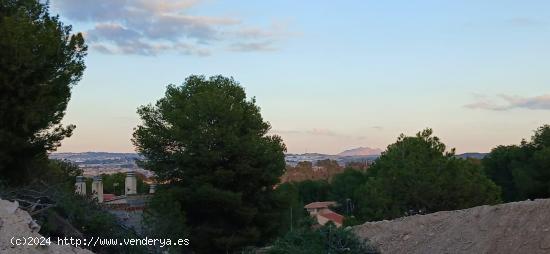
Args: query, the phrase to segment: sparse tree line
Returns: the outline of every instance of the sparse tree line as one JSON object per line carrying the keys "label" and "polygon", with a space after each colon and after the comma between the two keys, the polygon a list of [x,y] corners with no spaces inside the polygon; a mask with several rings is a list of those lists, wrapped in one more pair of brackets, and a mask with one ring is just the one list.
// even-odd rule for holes
{"label": "sparse tree line", "polygon": [[341,205],[338,209],[345,214],[352,223],[395,218],[415,214],[423,214],[437,211],[461,209],[481,205],[550,197],[550,125],[544,125],[535,130],[530,140],[522,140],[519,145],[499,146],[495,148],[481,160],[456,158],[453,150],[447,152],[444,144],[433,134],[431,129],[427,129],[412,137],[401,135],[394,144],[389,145],[378,160],[365,172],[349,169],[343,173],[336,175],[330,183],[326,181],[305,181],[293,184],[300,201],[307,202],[334,199]]}
{"label": "sparse tree line", "polygon": [[[145,159],[139,165],[156,173],[156,180],[161,183],[145,214],[149,237],[166,238],[191,238],[191,247],[169,249],[174,253],[240,253],[250,247],[272,245],[271,253],[357,253],[376,252],[347,231],[329,226],[312,232],[309,218],[303,209],[305,203],[334,199],[341,205],[335,209],[347,216],[345,224],[351,225],[367,221],[395,218],[408,215],[466,208],[480,205],[536,198],[548,198],[550,194],[550,125],[539,127],[530,140],[517,145],[495,147],[483,160],[459,159],[428,128],[413,136],[401,135],[366,172],[350,169],[321,181],[308,180],[295,183],[280,183],[285,167],[284,155],[286,148],[280,136],[268,134],[271,125],[263,119],[254,98],[248,98],[242,86],[232,78],[220,76],[190,76],[180,85],[169,85],[163,98],[137,110],[142,122],[134,131],[132,142]],[[32,0],[7,0],[0,3],[0,184],[2,197],[16,198],[29,192],[17,192],[17,188],[42,185],[53,189],[43,196],[53,205],[36,216],[44,225],[42,233],[52,235],[64,234],[66,227],[59,228],[60,220],[73,225],[73,230],[86,236],[125,237],[132,234],[117,225],[113,217],[101,210],[98,205],[73,195],[74,175],[80,173],[74,165],[48,160],[47,153],[55,151],[63,138],[70,136],[75,126],[60,124],[71,94],[71,89],[82,77],[87,47],[81,34],[71,34],[71,28],[49,13],[47,4]],[[113,247],[94,250],[104,253],[136,253],[148,250]],[[122,179],[116,175],[104,180],[113,183]]]}

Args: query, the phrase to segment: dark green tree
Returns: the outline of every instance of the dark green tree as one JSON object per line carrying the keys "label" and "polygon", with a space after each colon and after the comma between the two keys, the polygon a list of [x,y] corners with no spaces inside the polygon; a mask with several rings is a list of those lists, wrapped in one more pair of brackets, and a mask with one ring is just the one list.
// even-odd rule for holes
{"label": "dark green tree", "polygon": [[544,125],[536,130],[530,141],[522,141],[520,145],[500,146],[493,149],[482,161],[487,175],[498,185],[503,189],[503,199],[508,202],[528,199],[543,198],[550,198],[550,125]]}
{"label": "dark green tree", "polygon": [[354,209],[357,205],[357,201],[359,198],[357,195],[357,191],[361,185],[365,184],[366,178],[366,174],[358,170],[348,168],[342,173],[338,174],[334,176],[331,183],[330,194],[330,199],[335,201],[340,205],[336,211],[348,216],[352,216],[355,209]]}
{"label": "dark green tree", "polygon": [[299,222],[303,220],[305,216],[309,216],[304,208],[304,203],[301,199],[297,184],[293,183],[284,183],[279,185],[276,189],[276,193],[282,204],[285,209],[282,211],[280,220],[281,224],[281,229],[279,233],[281,235],[286,233],[299,227]]}
{"label": "dark green tree", "polygon": [[[185,212],[183,212],[183,204],[181,203],[181,197],[185,195],[185,189],[177,186],[159,186],[159,188],[155,194],[151,199],[149,205],[144,212],[144,223],[147,235],[152,238],[163,239],[170,239],[174,242],[178,242],[179,239],[189,239],[189,233],[186,225]],[[190,249],[190,246],[180,245],[176,245],[174,246],[167,246],[163,248],[169,249],[170,253],[188,253]]]}
{"label": "dark green tree", "polygon": [[247,100],[244,89],[233,79],[220,76],[206,78],[202,76],[189,76],[181,86],[168,85],[165,96],[154,105],[142,106],[138,111],[143,123],[135,129],[133,141],[138,151],[146,158],[140,165],[155,172],[159,181],[183,190],[177,201],[185,215],[193,249],[199,253],[220,253],[233,252],[247,245],[263,244],[278,232],[281,207],[274,193],[274,188],[285,168],[284,153],[286,149],[280,137],[267,135],[270,125],[262,119],[259,108],[255,103],[255,99]]}
{"label": "dark green tree", "polygon": [[58,17],[50,14],[46,2],[34,0],[1,0],[0,5],[0,175],[11,184],[20,184],[29,180],[32,174],[48,163],[46,152],[55,150],[63,138],[70,136],[74,128],[73,125],[64,126],[60,124],[71,94],[71,87],[79,81],[85,68],[83,60],[87,49],[81,34],[71,35],[71,26],[67,26],[60,22]]}
{"label": "dark green tree", "polygon": [[349,230],[341,228],[336,228],[333,224],[329,223],[328,224],[318,229],[304,228],[289,232],[284,236],[276,240],[268,253],[273,254],[316,254],[320,253],[335,254],[375,254],[381,252],[369,241],[360,239]]}
{"label": "dark green tree", "polygon": [[357,196],[359,197],[358,214],[361,219],[366,220],[392,219],[398,217],[420,213],[428,213],[437,211],[462,209],[485,204],[494,204],[500,202],[500,190],[493,182],[486,177],[480,165],[468,160],[461,159],[454,157],[454,149],[445,153],[446,147],[437,137],[432,136],[432,129],[427,129],[412,137],[400,136],[396,143],[389,145],[387,149],[376,162],[367,172],[367,181],[358,191]]}
{"label": "dark green tree", "polygon": [[306,204],[313,202],[322,201],[326,201],[329,199],[330,189],[330,185],[327,181],[321,180],[316,181],[312,180],[306,180],[300,182],[294,183],[297,187],[299,192],[300,198],[303,203]]}

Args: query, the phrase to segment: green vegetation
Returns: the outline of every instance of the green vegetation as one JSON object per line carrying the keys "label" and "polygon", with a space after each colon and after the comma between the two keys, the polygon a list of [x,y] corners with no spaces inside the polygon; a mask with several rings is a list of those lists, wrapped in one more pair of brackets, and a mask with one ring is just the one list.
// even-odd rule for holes
{"label": "green vegetation", "polygon": [[[184,189],[177,186],[161,186],[152,199],[148,207],[144,212],[144,223],[147,227],[146,235],[151,238],[164,239],[171,239],[174,243],[181,239],[189,238],[189,233],[186,224],[186,215],[181,202],[181,197],[185,195]],[[170,253],[184,253],[189,250],[184,246],[166,246],[165,248],[170,250]]]}
{"label": "green vegetation", "polygon": [[[104,194],[114,194],[118,196],[126,194],[124,189],[125,183],[126,173],[115,173],[113,174],[101,174],[103,185]],[[145,194],[149,193],[149,185],[144,182],[145,177],[141,174],[136,174],[137,186],[137,194]],[[92,188],[93,178],[86,178],[86,193],[92,193]]]}
{"label": "green vegetation", "polygon": [[[103,210],[93,200],[74,194],[74,187],[75,175],[81,175],[81,171],[76,165],[62,161],[51,160],[46,168],[41,171],[43,175],[23,187],[8,187],[0,188],[0,196],[4,199],[18,199],[21,207],[26,206],[28,211],[33,213],[33,217],[41,226],[40,232],[43,236],[85,238],[97,237],[113,239],[138,238],[135,233],[120,226],[114,216]],[[99,246],[80,246],[86,248],[90,248],[97,253],[147,253],[147,248],[140,246]],[[31,206],[37,206],[37,209],[28,209]]]}
{"label": "green vegetation", "polygon": [[[160,194],[173,188],[181,188],[182,195],[165,195],[173,198],[173,202],[161,203],[185,215],[186,224],[192,243],[191,247],[198,253],[223,253],[236,251],[247,245],[258,245],[267,242],[280,230],[279,221],[283,204],[277,199],[274,189],[285,167],[284,157],[285,147],[280,137],[267,135],[270,125],[262,120],[259,107],[255,105],[255,99],[248,100],[243,88],[233,79],[220,76],[215,76],[208,79],[202,76],[189,76],[182,86],[168,86],[165,96],[154,105],[142,106],[138,111],[143,123],[135,129],[133,141],[137,149],[147,159],[140,164],[155,172],[159,180],[167,183],[168,187],[159,190]],[[153,201],[151,209],[166,209],[155,207]]]}
{"label": "green vegetation", "polygon": [[282,211],[280,221],[281,225],[279,230],[278,235],[283,235],[295,228],[300,227],[299,223],[308,216],[307,212],[304,209],[304,203],[300,195],[299,190],[296,184],[285,183],[280,185],[276,189],[276,193],[278,200],[281,200],[282,205],[285,209]]}
{"label": "green vegetation", "polygon": [[298,182],[293,184],[297,187],[298,191],[301,201],[305,204],[318,201],[324,201],[328,200],[330,193],[331,189],[331,185],[327,181],[321,180],[318,181],[308,180]]}
{"label": "green vegetation", "polygon": [[318,229],[301,228],[295,231],[288,232],[285,236],[277,240],[269,251],[270,254],[316,254],[320,253],[337,254],[374,254],[379,252],[374,246],[367,241],[363,241],[357,238],[351,231],[341,228],[337,228],[331,224],[328,224]]}
{"label": "green vegetation", "polygon": [[11,185],[19,185],[29,182],[39,170],[45,167],[48,163],[46,152],[55,150],[59,146],[62,139],[71,135],[75,125],[62,126],[60,123],[71,95],[71,87],[79,81],[85,68],[83,60],[87,48],[81,34],[71,35],[71,27],[60,22],[58,17],[49,13],[47,4],[34,0],[20,0],[16,1],[0,1],[0,131],[0,176]]}
{"label": "green vegetation", "polygon": [[530,141],[522,141],[520,145],[500,146],[493,149],[482,161],[487,175],[498,185],[502,188],[503,196],[504,201],[508,202],[528,199],[545,198],[550,198],[550,125],[544,125],[536,130]]}
{"label": "green vegetation", "polygon": [[[2,199],[18,199],[21,207],[29,209],[42,226],[40,233],[46,236],[100,237],[121,239],[136,236],[118,225],[114,217],[101,209],[94,203],[74,194],[74,185],[75,177],[82,174],[81,170],[74,164],[48,159],[47,152],[55,151],[61,141],[72,134],[75,125],[62,126],[61,122],[71,95],[71,89],[81,78],[85,68],[84,61],[87,49],[82,34],[71,34],[71,27],[60,22],[59,17],[50,15],[47,2],[32,0],[10,0],[0,2],[0,173],[2,185],[0,191]],[[144,248],[131,246],[97,246],[92,249],[98,253],[146,253]]]}
{"label": "green vegetation", "polygon": [[396,143],[390,145],[372,167],[367,170],[367,182],[357,190],[358,204],[358,217],[363,220],[371,221],[372,220],[391,219],[403,216],[420,213],[429,213],[439,211],[460,209],[487,204],[495,204],[500,202],[500,190],[492,181],[485,176],[482,167],[468,160],[459,159],[454,157],[454,150],[445,153],[445,145],[439,141],[438,137],[432,136],[432,129],[427,129],[412,137],[400,136]]}
{"label": "green vegetation", "polygon": [[354,214],[355,208],[360,197],[359,193],[357,191],[361,185],[365,183],[367,179],[365,173],[351,168],[347,168],[343,173],[338,174],[333,177],[331,184],[330,196],[330,200],[336,201],[340,206],[335,210],[345,216],[353,216]]}
{"label": "green vegetation", "polygon": [[[126,174],[124,173],[117,173],[113,174],[101,174],[103,185],[103,192],[106,193],[114,194],[118,196],[120,195],[124,195],[124,190]],[[149,193],[149,186],[144,181],[144,176],[140,174],[136,174],[137,182],[137,194],[145,194]],[[87,187],[91,186],[91,184],[87,184]],[[91,190],[87,193],[91,193]]]}
{"label": "green vegetation", "polygon": [[[247,99],[244,89],[233,79],[221,76],[189,76],[181,86],[168,85],[164,98],[137,110],[143,123],[136,128],[132,140],[139,152],[147,158],[139,164],[156,173],[157,180],[162,183],[145,212],[144,222],[148,227],[147,236],[155,238],[191,238],[191,248],[169,247],[171,252],[216,253],[235,253],[248,247],[273,244],[270,253],[378,253],[368,242],[362,242],[349,231],[329,225],[312,230],[311,218],[302,208],[309,202],[335,200],[341,205],[334,210],[347,216],[343,225],[353,225],[366,221],[388,219],[414,214],[459,209],[501,202],[501,196],[507,201],[550,197],[550,124],[537,129],[529,142],[524,140],[518,145],[495,147],[483,161],[458,159],[428,128],[412,137],[401,135],[365,173],[366,164],[352,164],[344,171],[335,161],[327,160],[316,162],[323,170],[317,171],[309,161],[288,168],[295,182],[278,184],[285,169],[284,153],[286,149],[280,137],[267,134],[271,127],[262,117],[254,99]],[[76,165],[48,159],[47,153],[56,150],[62,140],[72,134],[75,125],[62,126],[61,122],[71,95],[71,89],[82,78],[87,47],[81,34],[71,34],[71,28],[49,13],[48,3],[32,0],[0,0],[0,183],[2,198],[18,199],[42,225],[41,235],[50,236],[98,237],[114,239],[136,238],[135,233],[121,227],[112,215],[102,210],[94,201],[74,194],[74,179],[83,173]],[[103,175],[104,192],[122,195],[126,175]],[[142,246],[96,246],[92,249],[99,253],[144,253],[148,251]],[[142,177],[138,177],[138,193],[148,193],[148,188]]]}
{"label": "green vegetation", "polygon": [[[43,225],[40,233],[46,236],[62,237],[73,234],[74,238],[80,236],[73,233],[80,232],[82,237],[89,239],[92,237],[96,238],[111,239],[117,239],[120,241],[130,238],[139,238],[139,236],[132,231],[126,229],[118,224],[115,217],[107,212],[102,210],[99,205],[90,199],[75,195],[71,192],[66,192],[60,191],[51,197],[56,202],[56,207],[45,212],[39,219],[39,223]],[[146,247],[142,246],[117,246],[99,245],[97,246],[89,246],[93,252],[100,253],[126,253],[130,254],[137,253],[148,253]],[[78,231],[73,232],[67,230],[73,227]],[[84,249],[89,247],[82,246]]]}

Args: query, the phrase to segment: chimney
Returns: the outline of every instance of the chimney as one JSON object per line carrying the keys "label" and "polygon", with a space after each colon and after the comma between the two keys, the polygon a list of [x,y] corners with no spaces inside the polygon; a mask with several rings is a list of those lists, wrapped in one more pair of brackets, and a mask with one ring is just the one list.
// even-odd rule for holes
{"label": "chimney", "polygon": [[101,176],[96,176],[93,178],[92,189],[92,194],[94,199],[97,199],[98,204],[99,203],[103,203],[104,200],[103,195],[103,185]]}
{"label": "chimney", "polygon": [[156,184],[152,183],[149,185],[149,194],[154,194],[156,190]]}
{"label": "chimney", "polygon": [[76,178],[75,189],[75,193],[81,195],[85,196],[86,194],[86,184],[84,176],[77,176]]}
{"label": "chimney", "polygon": [[125,195],[132,195],[137,194],[137,182],[136,178],[135,173],[134,171],[130,171],[126,173],[125,184]]}

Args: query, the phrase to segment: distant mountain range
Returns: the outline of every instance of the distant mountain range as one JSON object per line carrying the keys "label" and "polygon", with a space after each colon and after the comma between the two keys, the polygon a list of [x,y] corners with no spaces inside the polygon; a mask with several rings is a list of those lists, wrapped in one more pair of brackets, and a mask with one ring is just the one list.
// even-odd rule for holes
{"label": "distant mountain range", "polygon": [[382,150],[378,148],[360,147],[357,148],[346,150],[336,155],[341,156],[361,156],[380,155],[382,152]]}

